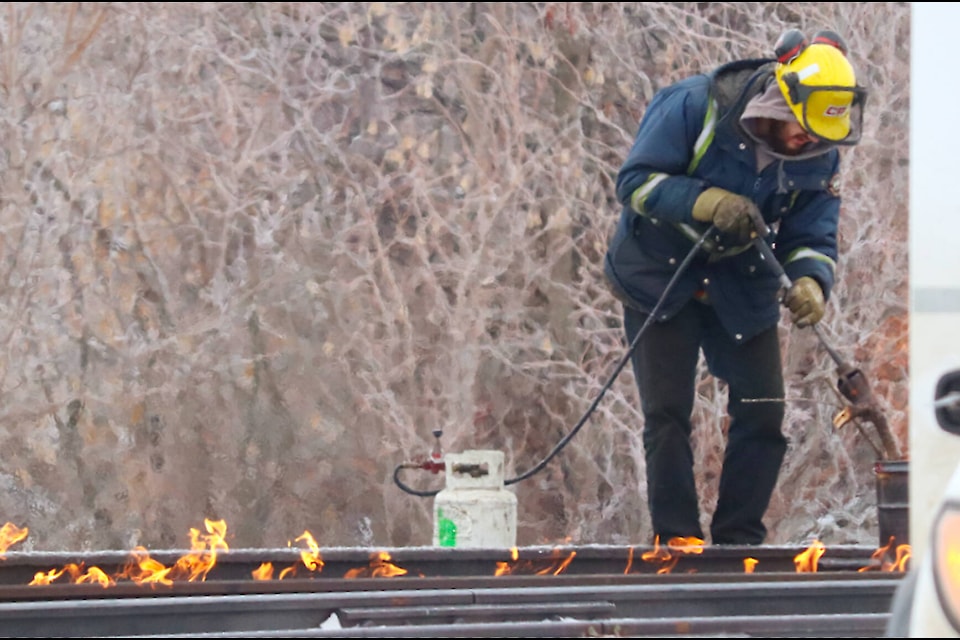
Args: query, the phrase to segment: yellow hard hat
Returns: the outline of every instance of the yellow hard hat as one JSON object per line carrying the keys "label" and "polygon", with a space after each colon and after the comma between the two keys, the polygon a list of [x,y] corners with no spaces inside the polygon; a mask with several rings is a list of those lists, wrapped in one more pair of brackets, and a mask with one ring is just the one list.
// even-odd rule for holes
{"label": "yellow hard hat", "polygon": [[863,106],[867,93],[857,85],[855,71],[846,56],[846,47],[842,39],[832,31],[819,31],[809,44],[798,30],[792,30],[782,35],[775,50],[779,60],[774,73],[784,98],[800,124],[813,136],[835,143],[852,144],[859,141]]}

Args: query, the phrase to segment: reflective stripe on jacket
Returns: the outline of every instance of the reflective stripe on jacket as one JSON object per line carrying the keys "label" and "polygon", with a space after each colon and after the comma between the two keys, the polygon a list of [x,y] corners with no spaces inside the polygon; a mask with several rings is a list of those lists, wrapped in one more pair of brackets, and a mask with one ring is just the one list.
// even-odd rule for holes
{"label": "reflective stripe on jacket", "polygon": [[[742,60],[722,66],[712,73],[693,76],[660,90],[652,99],[640,123],[639,132],[616,180],[618,200],[624,205],[605,258],[605,273],[615,292],[623,301],[647,312],[653,309],[694,243],[710,226],[692,219],[693,204],[704,189],[713,185],[749,197],[757,204],[772,232],[773,249],[791,281],[805,275],[817,279],[828,299],[834,282],[840,198],[831,185],[839,170],[839,154],[834,147],[812,158],[775,161],[758,172],[754,144],[737,122],[748,100],[759,92],[774,70],[772,60]],[[779,280],[753,246],[734,247],[718,236],[707,243],[714,257],[704,251],[691,262],[660,307],[658,319],[668,319],[700,291],[705,291],[727,331],[740,342],[780,322]]]}

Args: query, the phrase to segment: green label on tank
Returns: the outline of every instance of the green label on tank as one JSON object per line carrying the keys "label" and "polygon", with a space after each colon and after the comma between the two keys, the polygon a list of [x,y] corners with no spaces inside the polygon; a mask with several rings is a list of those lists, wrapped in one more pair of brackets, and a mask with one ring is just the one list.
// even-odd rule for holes
{"label": "green label on tank", "polygon": [[456,525],[453,520],[444,517],[442,509],[438,509],[437,514],[438,538],[439,546],[444,547],[456,547],[456,542],[457,530]]}

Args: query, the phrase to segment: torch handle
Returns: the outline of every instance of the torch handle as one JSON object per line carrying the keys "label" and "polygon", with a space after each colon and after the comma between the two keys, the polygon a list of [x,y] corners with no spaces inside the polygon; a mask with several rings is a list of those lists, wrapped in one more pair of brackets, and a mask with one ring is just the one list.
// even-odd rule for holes
{"label": "torch handle", "polygon": [[[837,366],[837,371],[840,379],[838,384],[840,392],[858,409],[859,413],[872,422],[880,436],[887,459],[899,459],[901,455],[899,449],[886,421],[875,402],[867,380],[862,371],[845,362],[840,355],[829,343],[818,323],[811,325],[820,342]],[[774,254],[772,249],[765,239],[771,233],[758,209],[750,214],[756,230],[752,241],[759,252],[761,257],[774,271],[783,287],[788,290],[793,284]]]}
{"label": "torch handle", "polygon": [[[753,243],[758,250],[762,259],[775,271],[782,286],[787,290],[791,288],[793,284],[774,254],[772,249],[769,244],[765,241],[764,237],[769,232],[764,224],[762,231],[767,231],[762,235],[758,234],[753,239]],[[831,346],[823,333],[822,328],[815,323],[812,328],[823,346],[837,366],[843,369],[848,369],[849,365],[843,360],[838,352]]]}

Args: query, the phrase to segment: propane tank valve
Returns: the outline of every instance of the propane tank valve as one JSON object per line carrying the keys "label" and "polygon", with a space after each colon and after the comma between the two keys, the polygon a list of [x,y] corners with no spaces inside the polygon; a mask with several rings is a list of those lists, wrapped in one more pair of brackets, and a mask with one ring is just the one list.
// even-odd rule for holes
{"label": "propane tank valve", "polygon": [[458,463],[451,466],[453,473],[466,474],[473,478],[478,478],[489,474],[489,468],[487,463]]}
{"label": "propane tank valve", "polygon": [[401,463],[397,469],[418,469],[428,471],[433,474],[437,474],[446,469],[443,453],[440,444],[440,437],[442,433],[441,429],[436,429],[432,432],[435,438],[434,446],[428,455],[421,454],[416,456],[409,461]]}
{"label": "propane tank valve", "polygon": [[434,429],[432,433],[435,439],[435,442],[428,459],[421,464],[420,468],[427,470],[434,474],[436,474],[445,469],[445,464],[443,459],[443,455],[440,443],[440,438],[442,434],[442,430],[438,429]]}

